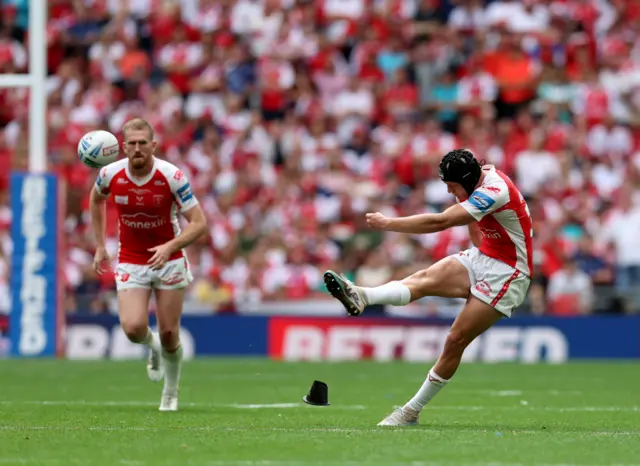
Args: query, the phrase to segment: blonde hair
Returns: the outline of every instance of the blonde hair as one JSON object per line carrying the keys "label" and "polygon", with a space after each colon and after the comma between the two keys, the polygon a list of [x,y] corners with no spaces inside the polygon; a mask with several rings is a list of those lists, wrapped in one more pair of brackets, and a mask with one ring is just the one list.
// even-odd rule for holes
{"label": "blonde hair", "polygon": [[151,141],[154,139],[154,130],[151,124],[147,121],[141,118],[135,118],[126,122],[123,127],[122,130],[124,138],[126,139],[126,132],[130,130],[147,130],[149,133]]}

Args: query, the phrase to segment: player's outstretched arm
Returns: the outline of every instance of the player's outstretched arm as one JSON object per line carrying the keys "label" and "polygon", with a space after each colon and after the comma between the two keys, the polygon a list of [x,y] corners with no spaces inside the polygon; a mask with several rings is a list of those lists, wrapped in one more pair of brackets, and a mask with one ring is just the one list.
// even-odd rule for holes
{"label": "player's outstretched arm", "polygon": [[389,218],[380,213],[370,213],[366,215],[367,222],[370,227],[379,230],[390,231],[413,234],[422,234],[438,232],[455,226],[466,225],[476,221],[464,208],[457,204],[438,214],[422,214],[405,217]]}

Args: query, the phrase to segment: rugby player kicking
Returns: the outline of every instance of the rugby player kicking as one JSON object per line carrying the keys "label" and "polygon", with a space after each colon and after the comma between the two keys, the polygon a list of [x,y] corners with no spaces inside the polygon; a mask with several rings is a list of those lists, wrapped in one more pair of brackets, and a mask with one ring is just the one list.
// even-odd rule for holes
{"label": "rugby player kicking", "polygon": [[[119,244],[118,261],[115,272],[118,301],[118,311],[121,327],[131,341],[149,347],[147,370],[149,378],[154,381],[160,381],[164,375],[164,384],[159,411],[174,411],[178,410],[178,389],[183,354],[179,333],[185,289],[193,279],[186,256],[183,249],[205,233],[207,227],[205,217],[184,174],[175,166],[154,156],[157,147],[152,126],[143,119],[134,119],[127,122],[123,128],[125,158],[102,168],[91,192],[90,201],[92,222],[97,246],[93,266],[98,274],[103,273],[105,264],[110,260],[105,247],[105,200],[112,194],[117,210],[119,225]],[[148,325],[149,302],[153,289],[156,297],[158,333],[152,332]],[[177,216],[180,212],[189,222],[181,233]]]}
{"label": "rugby player kicking", "polygon": [[458,368],[465,348],[476,338],[504,316],[510,317],[512,313],[524,300],[530,284],[532,271],[532,223],[528,207],[521,194],[508,177],[492,166],[481,166],[470,150],[460,149],[445,154],[440,164],[440,176],[459,203],[438,214],[425,214],[396,218],[389,218],[380,213],[369,213],[366,217],[369,226],[374,229],[413,234],[423,234],[441,231],[455,226],[468,225],[472,242],[475,247],[448,257],[400,281],[395,281],[376,287],[359,287],[333,271],[324,273],[324,281],[330,293],[342,303],[350,315],[359,316],[368,305],[379,304],[402,306],[426,296],[435,296],[466,299],[466,303],[450,329],[442,352],[415,396],[380,422],[378,426],[410,426],[418,423],[420,413],[427,403],[447,384]]}

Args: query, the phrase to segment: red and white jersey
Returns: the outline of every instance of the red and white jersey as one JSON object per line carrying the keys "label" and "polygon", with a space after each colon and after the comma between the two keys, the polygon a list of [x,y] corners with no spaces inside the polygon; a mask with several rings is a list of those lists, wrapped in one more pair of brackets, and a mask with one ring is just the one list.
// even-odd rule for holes
{"label": "red and white jersey", "polygon": [[477,220],[482,236],[482,242],[479,249],[483,254],[503,262],[531,277],[533,269],[532,236],[532,222],[527,204],[519,191],[506,175],[492,166],[487,166],[483,168],[485,175],[482,185],[475,190],[468,199],[459,204]]}
{"label": "red and white jersey", "polygon": [[[193,194],[187,177],[174,165],[166,161],[154,158],[154,165],[150,174],[143,178],[133,177],[129,171],[128,159],[119,160],[101,169],[95,184],[96,191],[103,196],[113,195],[119,222],[119,263],[146,265],[153,254],[148,249],[166,243],[179,235],[180,229],[177,217],[178,212],[184,213],[199,203]],[[181,250],[171,255],[170,260],[186,257]]]}

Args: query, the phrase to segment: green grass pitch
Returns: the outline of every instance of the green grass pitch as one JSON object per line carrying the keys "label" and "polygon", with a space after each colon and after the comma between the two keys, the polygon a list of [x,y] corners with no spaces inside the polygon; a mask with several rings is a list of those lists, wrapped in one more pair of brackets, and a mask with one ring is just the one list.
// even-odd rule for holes
{"label": "green grass pitch", "polygon": [[[376,424],[395,406],[403,403],[419,388],[429,366],[400,363],[286,363],[255,359],[201,359],[184,364],[179,413],[158,413],[161,385],[147,380],[143,362],[0,360],[0,465],[210,466],[377,465],[393,466],[478,465],[508,466],[523,465],[640,465],[640,364],[609,362],[558,365],[464,364],[454,379],[423,412],[419,428],[376,428]],[[311,407],[301,401],[315,378],[329,385],[330,407]]]}

